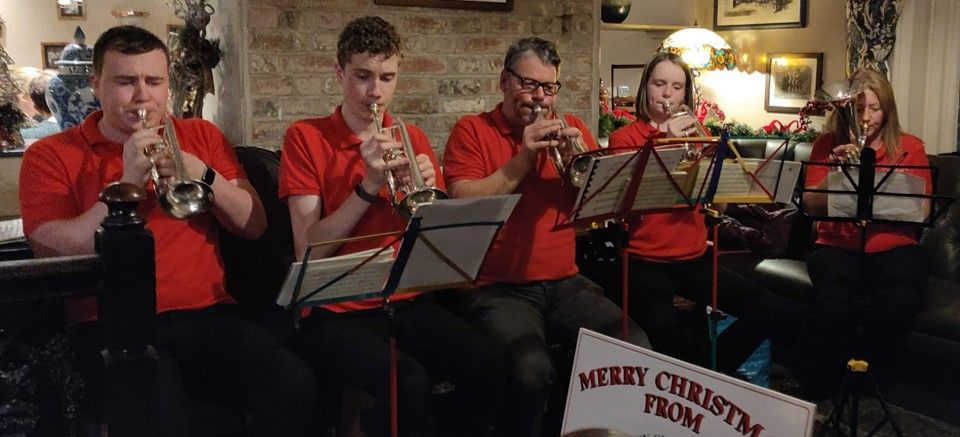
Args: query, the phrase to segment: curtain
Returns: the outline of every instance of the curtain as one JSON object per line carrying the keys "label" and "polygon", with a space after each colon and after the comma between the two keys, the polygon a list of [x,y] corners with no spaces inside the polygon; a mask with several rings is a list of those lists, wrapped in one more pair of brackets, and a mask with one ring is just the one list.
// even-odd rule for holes
{"label": "curtain", "polygon": [[905,0],[847,0],[846,14],[847,18],[847,75],[861,68],[871,68],[886,74],[888,70],[886,61],[892,51],[896,38],[896,28]]}

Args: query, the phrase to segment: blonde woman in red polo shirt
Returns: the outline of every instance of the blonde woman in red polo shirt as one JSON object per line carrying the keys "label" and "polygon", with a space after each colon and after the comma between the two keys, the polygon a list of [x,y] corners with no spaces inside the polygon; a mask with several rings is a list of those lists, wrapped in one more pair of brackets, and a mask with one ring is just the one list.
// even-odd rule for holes
{"label": "blonde woman in red polo shirt", "polygon": [[[336,74],[344,95],[341,105],[329,116],[295,122],[286,133],[281,164],[279,195],[287,200],[298,259],[303,256],[305,247],[312,242],[404,230],[407,221],[394,210],[387,198],[384,170],[406,164],[406,158],[384,163],[384,151],[401,145],[378,130],[369,105],[390,106],[398,79],[402,57],[400,39],[394,26],[378,17],[367,17],[348,22],[338,40]],[[439,435],[488,435],[498,403],[504,362],[501,350],[477,330],[433,302],[435,293],[394,295],[395,318],[399,347],[399,424],[401,436],[429,436],[435,434],[430,406],[431,380],[452,382],[456,388],[447,398],[453,403],[445,422],[456,424],[456,430],[436,430]],[[301,333],[307,356],[319,375],[331,375],[340,386],[363,389],[375,398],[375,404],[361,413],[361,425],[366,436],[388,435],[389,378],[388,332],[380,298],[354,302],[330,304],[314,310],[302,323]],[[417,163],[427,185],[443,186],[428,139],[418,127],[407,124]],[[394,237],[390,236],[322,247],[319,258],[386,246]],[[383,126],[391,126],[394,120],[388,112],[383,117]]]}
{"label": "blonde woman in red polo shirt", "polygon": [[[673,296],[677,294],[706,305],[711,301],[712,261],[707,252],[707,231],[703,214],[696,209],[675,212],[651,214],[631,220],[629,224],[630,289],[629,312],[648,334],[654,349],[677,358],[706,365],[705,358],[684,335],[673,307]],[[763,340],[772,335],[788,337],[800,320],[802,308],[798,302],[774,294],[751,281],[721,266],[718,272],[719,308],[740,318],[718,337],[718,370],[733,375]],[[693,104],[693,87],[691,71],[678,55],[662,52],[652,58],[643,72],[637,99],[637,121],[614,132],[610,138],[610,147],[631,147],[647,144],[650,139],[662,137],[686,137],[698,135],[698,122],[689,109]],[[618,292],[609,296],[616,302],[621,301]],[[688,110],[678,112],[670,109],[684,107]]]}
{"label": "blonde woman in red polo shirt", "polygon": [[[574,230],[553,228],[571,212],[576,191],[563,183],[543,148],[562,146],[557,136],[582,139],[591,148],[597,147],[585,124],[576,117],[566,114],[567,130],[558,119],[539,119],[534,108],[552,109],[561,85],[558,81],[560,58],[553,43],[535,37],[515,41],[508,49],[498,83],[504,98],[492,111],[460,119],[454,127],[445,149],[445,175],[452,197],[466,197],[520,193],[521,199],[487,254],[478,279],[482,287],[461,293],[459,305],[462,314],[507,348],[513,377],[506,398],[502,426],[512,434],[538,436],[545,400],[556,377],[556,371],[547,351],[546,324],[558,326],[558,332],[572,339],[581,326],[613,336],[619,336],[620,310],[604,296],[599,286],[578,273],[575,257]],[[645,334],[631,321],[630,342],[648,347]]]}
{"label": "blonde woman in red polo shirt", "polygon": [[[889,387],[896,380],[896,364],[903,350],[912,320],[922,307],[926,296],[928,263],[925,251],[919,248],[915,226],[870,224],[866,227],[865,246],[861,241],[861,231],[852,222],[817,222],[817,245],[807,260],[808,271],[814,286],[814,299],[797,344],[797,359],[794,370],[798,380],[811,398],[818,399],[831,395],[838,387],[848,359],[856,356],[869,361],[869,370],[883,389]],[[901,130],[892,88],[886,78],[876,70],[859,70],[849,78],[867,86],[857,101],[861,123],[867,123],[865,146],[876,150],[876,164],[929,165],[922,141]],[[838,117],[830,117],[826,130],[814,143],[810,161],[826,163],[844,159],[847,152],[858,149],[849,130]],[[806,187],[825,189],[829,166],[811,166],[807,168]],[[804,193],[804,206],[811,213],[822,216],[826,213],[827,193]],[[925,179],[928,193],[932,190],[931,176],[927,170],[906,170],[910,173]]]}

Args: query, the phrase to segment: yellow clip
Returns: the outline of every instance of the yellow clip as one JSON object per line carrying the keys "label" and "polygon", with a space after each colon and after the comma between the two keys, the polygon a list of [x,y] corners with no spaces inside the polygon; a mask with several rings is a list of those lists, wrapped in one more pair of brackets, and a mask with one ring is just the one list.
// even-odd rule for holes
{"label": "yellow clip", "polygon": [[867,361],[854,359],[850,359],[847,363],[847,367],[853,372],[866,372],[869,366]]}

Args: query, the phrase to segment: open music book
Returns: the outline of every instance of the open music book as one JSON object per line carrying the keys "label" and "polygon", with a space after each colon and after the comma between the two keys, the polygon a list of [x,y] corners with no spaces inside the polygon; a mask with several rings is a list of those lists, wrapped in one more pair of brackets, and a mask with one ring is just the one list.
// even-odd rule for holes
{"label": "open music book", "polygon": [[[926,189],[926,181],[921,177],[900,171],[894,171],[873,196],[873,209],[872,218],[877,219],[921,223],[926,220],[926,215],[929,210],[928,205],[929,200],[923,197]],[[857,217],[857,192],[853,185],[843,172],[837,171],[828,173],[828,190],[847,191],[851,194],[828,193],[828,217]],[[878,168],[875,177],[874,187],[887,175],[887,170]],[[859,171],[856,167],[848,170],[852,179],[858,181]],[[890,196],[883,193],[907,194],[912,196]]]}
{"label": "open music book", "polygon": [[[618,212],[626,199],[628,188],[633,177],[637,159],[641,159],[640,151],[592,158],[587,171],[588,178],[581,188],[573,209],[574,213],[573,220]],[[688,197],[693,186],[694,179],[689,171],[677,169],[685,150],[679,147],[659,148],[656,151],[669,173],[665,173],[652,153],[645,164],[639,188],[629,210],[653,209],[668,208],[685,202],[684,196]],[[677,191],[674,182],[680,187],[682,191]]]}
{"label": "open music book", "polygon": [[392,273],[396,261],[394,249],[390,246],[377,255],[379,248],[340,256],[311,260],[304,265],[302,261],[291,265],[277,300],[277,305],[286,306],[292,304],[311,305],[364,299],[381,295],[390,280],[396,280],[396,289],[389,292],[422,291],[451,287],[471,282],[476,278],[485,255],[500,228],[512,212],[521,195],[509,195],[459,199],[440,200],[419,207],[411,220],[419,219],[419,230],[409,255],[401,271]]}
{"label": "open music book", "polygon": [[[732,160],[724,160],[713,202],[718,203],[770,203],[774,202],[789,203],[799,178],[802,164],[796,161],[769,160],[758,173],[757,169],[766,161],[762,159],[740,158],[739,162]],[[700,162],[699,169],[701,175],[705,173],[710,163],[705,160]],[[753,173],[757,180],[750,176],[747,172]]]}

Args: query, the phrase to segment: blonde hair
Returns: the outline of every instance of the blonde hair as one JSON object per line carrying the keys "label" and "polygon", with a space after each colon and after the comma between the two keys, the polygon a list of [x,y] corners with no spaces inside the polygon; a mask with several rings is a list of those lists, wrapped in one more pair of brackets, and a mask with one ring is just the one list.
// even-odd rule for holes
{"label": "blonde hair", "polygon": [[[884,113],[884,118],[880,130],[880,135],[884,144],[887,156],[891,159],[896,155],[899,148],[900,137],[904,133],[899,123],[897,108],[891,84],[883,74],[873,69],[861,69],[853,73],[849,78],[850,82],[860,82],[868,89],[872,90],[877,96],[878,101]],[[826,122],[826,129],[834,133],[835,137],[846,139],[850,130],[834,110]]]}
{"label": "blonde hair", "polygon": [[31,81],[42,73],[42,70],[34,67],[18,67],[12,71],[12,77],[20,88],[23,93],[27,92]]}

